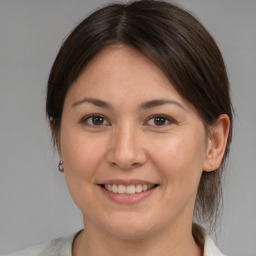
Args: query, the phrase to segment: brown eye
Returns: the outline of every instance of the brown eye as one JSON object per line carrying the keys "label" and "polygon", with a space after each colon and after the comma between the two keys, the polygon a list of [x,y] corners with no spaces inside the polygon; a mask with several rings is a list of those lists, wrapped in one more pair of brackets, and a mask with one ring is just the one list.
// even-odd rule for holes
{"label": "brown eye", "polygon": [[94,116],[93,118],[92,116],[92,121],[93,125],[102,125],[104,122],[104,118],[100,116]]}
{"label": "brown eye", "polygon": [[109,123],[107,121],[103,116],[99,115],[91,115],[89,116],[88,116],[82,120],[82,123],[86,124],[84,125],[94,126],[98,126],[109,125]]}
{"label": "brown eye", "polygon": [[155,117],[154,120],[154,124],[157,125],[165,125],[166,123],[166,118],[164,117]]}
{"label": "brown eye", "polygon": [[166,116],[158,115],[156,115],[152,117],[148,120],[147,124],[151,126],[164,126],[169,125],[173,123],[174,123],[172,119]]}

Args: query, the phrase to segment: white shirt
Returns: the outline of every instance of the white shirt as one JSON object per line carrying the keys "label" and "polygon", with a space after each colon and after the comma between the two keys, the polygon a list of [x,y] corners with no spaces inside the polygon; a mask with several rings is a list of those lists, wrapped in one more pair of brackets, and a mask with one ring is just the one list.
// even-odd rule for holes
{"label": "white shirt", "polygon": [[[9,256],[72,256],[72,246],[74,238],[75,238],[76,234],[73,234],[73,235],[66,238],[60,238],[40,245],[34,246],[24,250],[16,252],[12,254],[6,255]],[[208,234],[205,233],[205,234],[204,256],[224,256],[215,245],[213,241]]]}

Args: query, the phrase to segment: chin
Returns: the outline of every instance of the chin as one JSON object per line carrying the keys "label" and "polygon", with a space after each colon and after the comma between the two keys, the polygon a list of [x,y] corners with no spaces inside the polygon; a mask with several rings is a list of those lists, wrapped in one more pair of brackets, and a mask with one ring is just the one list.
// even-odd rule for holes
{"label": "chin", "polygon": [[127,240],[137,240],[142,239],[149,236],[153,234],[159,224],[155,223],[151,218],[146,218],[150,216],[138,216],[136,213],[135,216],[127,215],[123,216],[125,215],[120,214],[119,217],[111,218],[113,219],[106,222],[104,222],[104,227],[102,226],[100,227],[105,229],[105,231],[120,239]]}
{"label": "chin", "polygon": [[131,227],[126,226],[126,227],[113,228],[107,231],[111,233],[111,234],[119,239],[124,240],[139,240],[150,236],[152,232],[148,227],[137,227],[139,226],[134,227],[134,228],[130,226]]}

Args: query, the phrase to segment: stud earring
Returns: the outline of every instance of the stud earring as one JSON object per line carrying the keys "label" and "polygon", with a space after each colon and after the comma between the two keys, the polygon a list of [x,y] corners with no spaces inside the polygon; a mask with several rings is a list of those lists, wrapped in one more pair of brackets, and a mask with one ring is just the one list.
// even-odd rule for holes
{"label": "stud earring", "polygon": [[64,165],[63,161],[59,161],[58,168],[58,169],[60,172],[64,172],[64,168],[63,163]]}

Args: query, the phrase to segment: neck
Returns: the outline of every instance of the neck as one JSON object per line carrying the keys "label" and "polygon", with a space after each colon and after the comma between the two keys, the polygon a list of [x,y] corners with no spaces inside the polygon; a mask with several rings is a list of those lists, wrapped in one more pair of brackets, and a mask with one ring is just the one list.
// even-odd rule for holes
{"label": "neck", "polygon": [[132,256],[151,256],[155,255],[168,256],[183,256],[187,255],[194,256],[203,256],[203,251],[196,243],[193,238],[192,231],[192,225],[183,232],[180,232],[180,227],[175,228],[174,226],[172,230],[166,230],[166,232],[156,233],[146,238],[128,239],[120,239],[110,234],[106,234],[94,227],[91,227],[87,225],[85,230],[78,235],[74,242],[72,256],[95,256],[99,255],[104,256],[119,256],[121,251],[122,256],[134,255]]}

